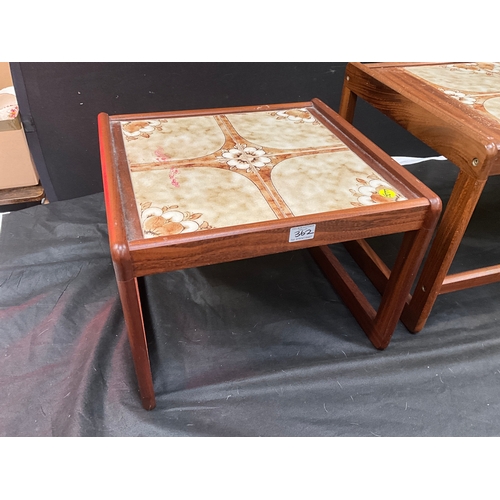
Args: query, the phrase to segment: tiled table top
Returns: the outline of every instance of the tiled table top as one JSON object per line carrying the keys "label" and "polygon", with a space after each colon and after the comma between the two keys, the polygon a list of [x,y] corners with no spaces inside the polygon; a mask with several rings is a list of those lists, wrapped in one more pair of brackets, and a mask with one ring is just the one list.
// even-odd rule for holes
{"label": "tiled table top", "polygon": [[405,196],[350,149],[306,108],[292,108],[277,110],[262,111],[119,121],[138,214],[144,238],[154,238],[239,225],[405,200]]}
{"label": "tiled table top", "polygon": [[403,69],[416,76],[448,96],[494,120],[500,122],[500,63],[487,63],[473,62],[471,63],[463,63],[417,66],[408,66]]}

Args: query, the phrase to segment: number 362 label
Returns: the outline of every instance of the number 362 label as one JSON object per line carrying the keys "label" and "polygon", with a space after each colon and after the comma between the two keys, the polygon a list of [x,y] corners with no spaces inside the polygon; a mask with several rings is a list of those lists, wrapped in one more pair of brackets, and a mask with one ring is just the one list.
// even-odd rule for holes
{"label": "number 362 label", "polygon": [[316,224],[311,224],[309,225],[295,227],[290,229],[289,242],[294,242],[312,239],[314,238],[315,232]]}

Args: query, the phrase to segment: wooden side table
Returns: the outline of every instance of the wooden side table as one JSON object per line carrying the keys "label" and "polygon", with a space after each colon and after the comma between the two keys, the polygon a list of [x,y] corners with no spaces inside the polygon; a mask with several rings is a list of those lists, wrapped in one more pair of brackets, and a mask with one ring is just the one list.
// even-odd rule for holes
{"label": "wooden side table", "polygon": [[[459,167],[460,171],[412,297],[404,309],[402,319],[409,330],[416,332],[422,329],[426,322],[438,295],[494,282],[500,281],[500,265],[490,266],[454,274],[447,274],[489,176],[500,174],[500,63],[383,63],[371,64],[349,63],[346,70],[339,114],[352,122],[358,96],[382,112]],[[372,261],[356,248],[359,262],[382,290],[388,270]]]}
{"label": "wooden side table", "polygon": [[[381,350],[388,345],[439,216],[441,205],[436,195],[319,100],[290,104],[117,116],[99,115],[99,132],[105,197],[111,252],[143,405],[148,410],[156,405],[137,279],[145,275],[242,259],[310,247],[312,254],[375,346]],[[400,251],[376,311],[326,245],[393,233],[405,233]]]}

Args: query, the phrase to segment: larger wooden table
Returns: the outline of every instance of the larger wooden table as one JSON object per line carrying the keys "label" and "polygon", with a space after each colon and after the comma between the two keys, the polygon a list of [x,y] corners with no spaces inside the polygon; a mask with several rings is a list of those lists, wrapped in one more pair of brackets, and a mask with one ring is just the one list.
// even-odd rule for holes
{"label": "larger wooden table", "polygon": [[[391,118],[421,140],[459,167],[460,171],[412,297],[404,309],[402,320],[410,330],[416,332],[423,329],[438,295],[500,281],[500,264],[449,275],[449,270],[489,175],[500,175],[500,64],[492,63],[381,63],[371,64],[349,63],[346,69],[339,113],[349,121],[353,120],[356,102],[358,96]],[[383,288],[388,271],[381,266],[370,264],[359,252],[359,258],[379,288]]]}
{"label": "larger wooden table", "polygon": [[[99,131],[105,196],[111,252],[143,405],[148,410],[156,404],[137,279],[147,275],[311,247],[312,254],[376,348],[383,349],[388,345],[439,216],[441,205],[437,196],[319,100],[293,104],[117,116],[99,115]],[[326,245],[384,235],[404,232],[401,248],[377,309],[369,302]]]}

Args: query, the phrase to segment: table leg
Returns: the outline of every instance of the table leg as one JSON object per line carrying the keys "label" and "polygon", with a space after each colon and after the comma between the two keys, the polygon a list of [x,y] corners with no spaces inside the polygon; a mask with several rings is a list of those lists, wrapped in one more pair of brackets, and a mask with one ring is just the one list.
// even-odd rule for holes
{"label": "table leg", "polygon": [[394,267],[381,291],[382,299],[376,312],[327,246],[310,248],[310,252],[333,286],[365,332],[372,343],[378,349],[385,349],[389,343],[408,297],[431,236],[434,225],[430,228],[423,227],[419,230],[405,233]]}
{"label": "table leg", "polygon": [[[344,84],[342,89],[341,98],[339,109],[339,115],[346,119],[349,123],[353,122],[354,115],[357,99],[357,95],[350,90],[346,84]],[[349,79],[349,75],[345,78]]]}
{"label": "table leg", "polygon": [[139,291],[136,277],[126,281],[117,281],[118,288],[121,301],[130,344],[143,407],[148,410],[153,409],[156,405],[151,369],[144,325]]}
{"label": "table leg", "polygon": [[411,332],[418,332],[423,328],[426,322],[448,272],[484,187],[486,180],[478,180],[461,171],[460,171],[436,234],[410,302],[405,308],[402,315],[402,321]]}
{"label": "table leg", "polygon": [[[474,210],[482,193],[486,180],[478,180],[461,170],[459,174],[430,249],[412,298],[403,310],[401,320],[410,331],[416,333],[423,328],[438,296],[442,291],[443,284]],[[348,121],[352,123],[356,104],[356,96],[344,82],[339,110],[339,114]],[[380,290],[383,279],[383,273],[378,271],[376,282]],[[494,273],[497,277],[499,273],[496,268]],[[347,81],[350,76],[346,76]]]}

